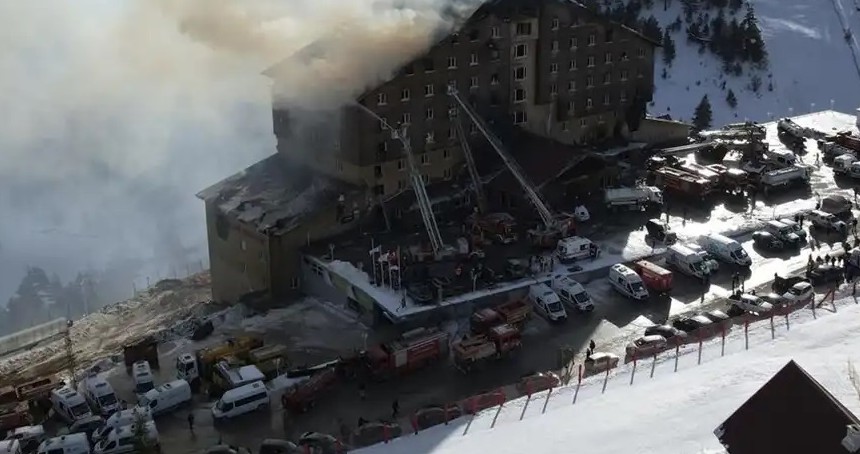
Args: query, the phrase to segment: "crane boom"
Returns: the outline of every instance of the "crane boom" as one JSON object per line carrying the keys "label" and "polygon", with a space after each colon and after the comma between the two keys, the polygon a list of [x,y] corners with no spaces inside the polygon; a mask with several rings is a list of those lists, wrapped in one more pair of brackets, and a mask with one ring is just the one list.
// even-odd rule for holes
{"label": "crane boom", "polygon": [[457,89],[453,86],[448,86],[448,93],[458,104],[463,111],[468,115],[504,162],[524,190],[527,196],[534,206],[543,222],[547,228],[553,228],[555,225],[555,220],[552,213],[546,204],[541,198],[534,186],[528,179],[517,162],[507,151],[503,146],[500,141],[489,129],[483,121],[477,114],[459,95]]}
{"label": "crane boom", "polygon": [[458,109],[454,108],[449,112],[454,120],[458,140],[460,143],[471,179],[475,188],[478,209],[481,214],[485,214],[487,209],[486,200],[479,173],[478,173],[474,157],[471,151],[462,123],[456,114]]}
{"label": "crane boom", "polygon": [[436,257],[441,256],[446,249],[444,244],[432,209],[432,205],[426,191],[423,178],[417,167],[408,138],[406,136],[406,127],[398,128],[393,127],[371,110],[365,106],[359,103],[358,106],[364,111],[379,121],[383,128],[390,131],[393,139],[397,140],[401,143],[406,160],[410,175],[410,183],[415,193],[421,216],[426,229],[431,246]]}

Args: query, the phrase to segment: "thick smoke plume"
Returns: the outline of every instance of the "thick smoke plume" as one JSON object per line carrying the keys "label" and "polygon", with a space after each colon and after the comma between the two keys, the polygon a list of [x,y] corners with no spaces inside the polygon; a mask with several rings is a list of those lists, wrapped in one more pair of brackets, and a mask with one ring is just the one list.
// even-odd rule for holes
{"label": "thick smoke plume", "polygon": [[[438,31],[451,26],[451,19],[474,5],[456,5],[450,0],[175,0],[40,0],[36,2],[0,0],[0,105],[4,111],[0,134],[0,305],[10,295],[28,265],[41,266],[67,279],[80,270],[128,267],[140,276],[163,277],[206,259],[203,205],[193,195],[199,190],[275,151],[270,109],[273,91],[278,101],[310,108],[325,108],[344,103],[431,43]],[[261,72],[315,41],[320,43],[313,58],[279,65],[275,87]]]}

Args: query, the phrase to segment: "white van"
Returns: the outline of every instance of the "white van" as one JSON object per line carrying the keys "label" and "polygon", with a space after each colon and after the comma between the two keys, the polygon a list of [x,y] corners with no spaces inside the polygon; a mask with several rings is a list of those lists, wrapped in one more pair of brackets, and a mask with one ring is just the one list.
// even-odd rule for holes
{"label": "white van", "polygon": [[54,410],[57,415],[67,423],[72,423],[77,420],[91,417],[93,414],[85,399],[81,394],[66,386],[51,391],[50,399]]}
{"label": "white van", "polygon": [[221,398],[212,406],[212,413],[213,419],[218,420],[228,419],[234,417],[261,409],[267,408],[270,403],[270,399],[269,392],[262,381],[257,382],[245,385],[226,391]]}
{"label": "white van", "polygon": [[90,445],[86,435],[82,433],[76,433],[48,439],[41,443],[36,454],[91,454]]}
{"label": "white van", "polygon": [[22,454],[21,443],[16,439],[0,441],[0,454]]}
{"label": "white van", "polygon": [[110,416],[100,428],[93,432],[92,438],[95,442],[106,437],[113,429],[133,424],[141,418],[146,421],[152,421],[152,414],[148,407],[132,407],[134,408],[124,410],[117,412]]}
{"label": "white van", "polygon": [[640,276],[632,269],[622,264],[614,264],[609,270],[608,279],[613,288],[620,293],[625,296],[639,301],[648,300],[649,294]]}
{"label": "white van", "polygon": [[666,256],[666,264],[673,267],[682,273],[699,279],[703,281],[706,280],[709,274],[709,269],[705,266],[704,261],[700,254],[688,247],[678,244],[674,244],[667,249]]}
{"label": "white van", "polygon": [[853,154],[845,154],[835,157],[833,163],[833,172],[836,174],[849,174],[850,170],[852,164],[857,161],[857,157]]}
{"label": "white van", "polygon": [[563,303],[580,311],[585,312],[589,312],[594,309],[594,305],[590,296],[583,286],[575,280],[566,276],[558,276],[552,282],[552,288],[558,295]]}
{"label": "white van", "polygon": [[145,360],[141,360],[134,363],[132,367],[132,374],[135,388],[134,390],[136,395],[139,396],[146,393],[154,388],[154,377],[149,362]]}
{"label": "white van", "polygon": [[[121,454],[135,452],[135,445],[137,428],[134,424],[117,428],[110,432],[106,438],[95,444],[93,452],[96,454]],[[144,433],[147,441],[154,447],[156,452],[160,451],[159,442],[159,435],[154,421],[149,421],[145,423]]]}
{"label": "white van", "polygon": [[701,241],[701,245],[706,251],[719,259],[729,263],[744,267],[751,266],[752,260],[740,243],[735,240],[723,235],[712,233],[704,236]]}
{"label": "white van", "polygon": [[162,414],[169,412],[181,406],[190,402],[192,398],[190,384],[184,380],[176,380],[171,382],[161,385],[147,392],[139,399],[138,406],[144,407],[148,407],[153,417]]}
{"label": "white van", "polygon": [[580,259],[597,256],[599,253],[599,247],[589,239],[582,237],[575,236],[562,239],[558,241],[555,253],[560,263],[569,263]]}
{"label": "white van", "polygon": [[536,311],[550,321],[555,322],[566,320],[567,315],[558,295],[545,283],[540,283],[529,287],[529,299],[533,305]]}
{"label": "white van", "polygon": [[783,168],[795,166],[797,163],[797,159],[794,153],[790,151],[782,149],[771,149],[766,152],[765,157],[767,161],[779,168]]}
{"label": "white van", "polygon": [[120,404],[112,387],[104,378],[96,375],[85,378],[79,386],[79,391],[87,401],[94,412],[106,417],[120,409]]}

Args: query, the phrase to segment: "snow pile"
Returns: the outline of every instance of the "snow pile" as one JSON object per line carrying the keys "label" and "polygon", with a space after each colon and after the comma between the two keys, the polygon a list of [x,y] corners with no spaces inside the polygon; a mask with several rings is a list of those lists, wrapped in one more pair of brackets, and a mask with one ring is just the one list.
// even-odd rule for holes
{"label": "snow pile", "polygon": [[[769,68],[755,73],[746,66],[741,76],[723,76],[721,61],[709,51],[700,55],[698,43],[688,42],[685,22],[679,31],[671,33],[676,49],[676,56],[668,70],[669,78],[660,78],[665,66],[660,50],[656,56],[654,105],[648,108],[651,115],[669,114],[676,119],[690,120],[696,106],[704,95],[708,95],[712,108],[714,126],[750,119],[760,121],[829,108],[852,113],[860,103],[860,86],[851,48],[845,40],[842,25],[834,7],[845,0],[823,0],[816,2],[801,0],[756,0],[752,2],[766,46]],[[684,20],[683,1],[673,0],[667,10],[663,12],[663,1],[655,1],[651,10],[643,9],[641,16],[646,17],[653,14],[664,28],[680,17]],[[860,32],[855,8],[845,8],[854,35]],[[762,81],[762,87],[756,95],[749,88],[752,74],[758,74]],[[738,101],[736,109],[732,109],[726,100],[729,88],[734,92]],[[742,7],[734,16],[741,20],[745,12]],[[709,10],[709,18],[716,16],[716,10]],[[726,19],[731,20],[732,16],[726,8]],[[767,91],[770,83],[774,91]],[[726,81],[725,90],[720,86]]]}
{"label": "snow pile", "polygon": [[[153,335],[159,342],[189,335],[196,320],[212,310],[209,274],[205,273],[196,275],[184,280],[164,280],[129,300],[110,305],[75,322],[71,330],[76,362],[81,366],[112,353],[118,352],[125,343],[132,342]],[[57,341],[14,356],[0,359],[0,376],[12,380],[16,378],[58,372],[66,367],[67,361],[64,341]]]}
{"label": "snow pile", "polygon": [[588,378],[578,392],[575,386],[554,390],[548,402],[546,392],[506,403],[500,411],[490,409],[472,418],[464,417],[446,426],[438,426],[411,436],[363,449],[358,452],[385,454],[415,452],[440,454],[491,451],[498,454],[530,452],[569,452],[578,446],[592,453],[653,453],[672,452],[724,452],[712,431],[790,360],[795,360],[853,412],[860,413],[860,402],[848,375],[848,363],[860,360],[860,305],[849,298],[837,301],[838,314],[819,308],[816,320],[807,308],[792,314],[790,330],[785,330],[785,321],[777,320],[774,341],[767,321],[750,327],[750,350],[744,350],[743,329],[738,327],[727,336],[725,358],[720,358],[720,340],[715,340],[704,345],[702,366],[697,366],[696,346],[688,346],[679,359],[679,371],[674,373],[674,354],[664,354],[655,364],[654,378],[650,378],[651,360],[638,364],[634,385],[630,385],[632,364],[621,368],[611,375],[602,394],[603,376]]}

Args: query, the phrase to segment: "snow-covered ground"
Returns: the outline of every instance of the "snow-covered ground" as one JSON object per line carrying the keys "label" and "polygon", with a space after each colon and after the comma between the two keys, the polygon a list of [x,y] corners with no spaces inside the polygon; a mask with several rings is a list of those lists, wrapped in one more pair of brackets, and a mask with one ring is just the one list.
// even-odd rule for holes
{"label": "snow-covered ground", "polygon": [[848,376],[849,363],[860,360],[860,307],[850,297],[836,301],[837,313],[830,312],[828,304],[814,314],[807,308],[791,314],[789,330],[783,319],[777,317],[773,333],[767,321],[751,325],[749,332],[749,350],[745,350],[743,329],[737,326],[726,338],[725,357],[721,357],[722,342],[718,339],[705,343],[700,366],[696,346],[687,346],[680,354],[676,373],[674,351],[664,354],[652,365],[652,360],[640,362],[631,381],[632,363],[614,371],[604,385],[603,376],[587,378],[579,389],[574,385],[554,390],[548,400],[545,392],[506,403],[500,410],[496,408],[412,435],[358,451],[367,454],[381,454],[415,452],[440,454],[489,451],[499,453],[545,452],[636,453],[710,453],[725,452],[713,434],[714,430],[789,360],[795,360],[853,412],[860,412],[860,399]]}
{"label": "snow-covered ground", "polygon": [[[845,112],[853,112],[860,104],[860,80],[850,47],[844,38],[844,32],[833,2],[843,4],[844,14],[855,35],[860,32],[860,16],[853,3],[847,0],[752,0],[768,53],[769,68],[759,73],[763,86],[758,96],[748,89],[752,72],[746,67],[742,76],[723,76],[719,59],[709,51],[700,55],[698,43],[687,43],[686,22],[679,31],[672,34],[676,47],[676,57],[671,66],[667,80],[660,77],[664,67],[662,52],[658,52],[655,68],[655,94],[653,107],[649,107],[649,113],[656,115],[668,113],[673,117],[689,121],[703,95],[708,95],[713,110],[713,125],[717,126],[746,119],[760,121],[830,108]],[[653,14],[664,27],[680,15],[683,21],[682,1],[674,0],[667,11],[663,11],[663,1],[655,1],[652,10],[642,10],[643,18]],[[725,99],[729,88],[733,90],[738,100],[737,109],[731,109]],[[773,91],[768,91],[768,82],[773,82]],[[725,78],[726,90],[719,87]],[[743,19],[743,7],[737,14]],[[732,16],[726,11],[727,20]],[[709,13],[714,17],[716,9]]]}

